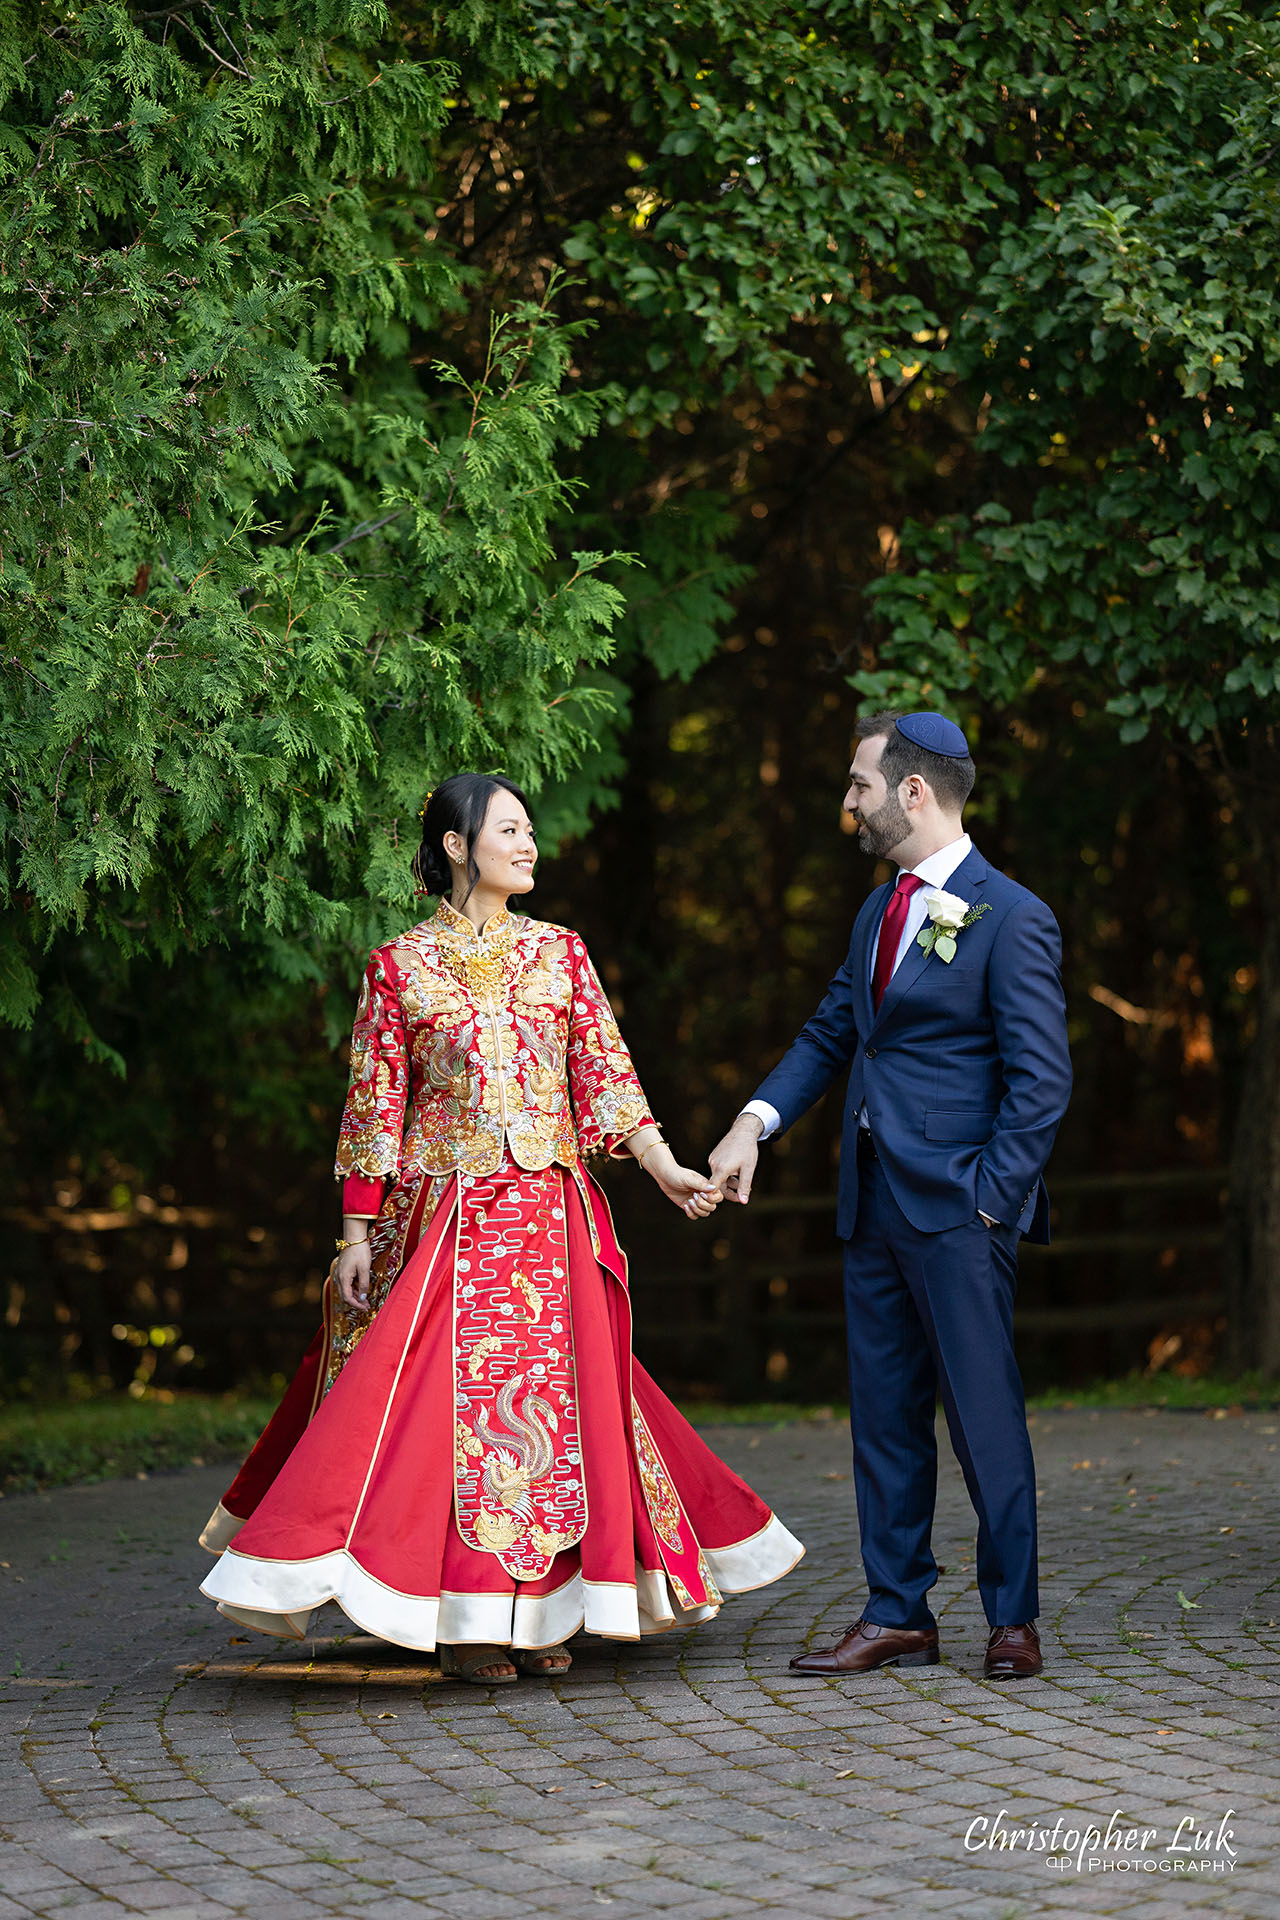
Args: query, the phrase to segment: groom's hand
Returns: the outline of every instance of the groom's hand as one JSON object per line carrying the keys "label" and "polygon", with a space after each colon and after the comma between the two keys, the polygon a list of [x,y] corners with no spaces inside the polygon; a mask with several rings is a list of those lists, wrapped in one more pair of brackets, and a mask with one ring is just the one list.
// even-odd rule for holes
{"label": "groom's hand", "polygon": [[709,1163],[712,1182],[730,1200],[744,1204],[748,1202],[758,1157],[758,1142],[764,1125],[757,1115],[744,1113],[739,1115],[727,1133],[711,1154]]}

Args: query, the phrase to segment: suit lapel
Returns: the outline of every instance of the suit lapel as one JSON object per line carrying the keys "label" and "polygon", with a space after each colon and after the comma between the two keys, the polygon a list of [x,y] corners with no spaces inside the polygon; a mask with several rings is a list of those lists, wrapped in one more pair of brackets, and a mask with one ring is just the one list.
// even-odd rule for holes
{"label": "suit lapel", "polygon": [[[871,1027],[876,1028],[889,1016],[919,978],[926,967],[945,964],[924,952],[915,939],[890,980],[879,1010],[874,1016]],[[942,889],[954,893],[974,904],[979,900],[982,885],[991,869],[974,847]],[[868,985],[868,1001],[870,1005],[870,989]]]}
{"label": "suit lapel", "polygon": [[871,987],[871,977],[875,945],[885,907],[892,890],[892,884],[885,883],[864,904],[862,920],[854,953],[854,979],[852,984],[858,1031],[864,1035],[870,1031],[875,1018]]}

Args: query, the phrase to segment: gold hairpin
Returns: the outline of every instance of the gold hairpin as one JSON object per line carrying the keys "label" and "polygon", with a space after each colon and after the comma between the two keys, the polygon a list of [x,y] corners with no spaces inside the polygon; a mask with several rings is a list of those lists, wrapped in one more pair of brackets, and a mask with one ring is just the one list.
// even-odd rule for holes
{"label": "gold hairpin", "polygon": [[419,819],[424,818],[427,809],[434,794],[434,788],[427,793],[423,804],[419,811]]}

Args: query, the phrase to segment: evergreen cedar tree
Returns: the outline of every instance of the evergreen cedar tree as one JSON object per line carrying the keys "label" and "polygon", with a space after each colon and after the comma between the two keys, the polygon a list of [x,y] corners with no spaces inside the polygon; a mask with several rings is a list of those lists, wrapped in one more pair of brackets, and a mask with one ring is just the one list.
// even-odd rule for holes
{"label": "evergreen cedar tree", "polygon": [[[606,803],[625,759],[627,684],[639,670],[686,677],[712,651],[751,550],[709,442],[731,440],[735,410],[786,381],[870,391],[880,407],[946,408],[966,446],[962,486],[928,476],[855,620],[865,641],[853,685],[867,697],[1012,707],[1046,675],[1115,716],[1117,752],[1151,726],[1203,757],[1254,834],[1253,896],[1266,925],[1254,1070],[1241,1128],[1237,1256],[1278,1301],[1256,1325],[1264,1365],[1280,1368],[1280,1141],[1265,1093],[1280,1081],[1280,776],[1276,746],[1280,180],[1273,163],[1277,19],[1236,6],[833,3],[809,12],[697,0],[662,13],[638,4],[233,5],[149,11],[18,2],[0,20],[0,372],[5,912],[0,1012],[21,1029],[49,991],[67,1044],[108,1059],[87,999],[65,989],[65,941],[93,939],[104,965],[220,944],[299,995],[350,971],[352,952],[404,919],[408,836],[425,784],[456,764],[501,765],[535,792],[554,832]],[[643,484],[660,445],[664,487]]]}

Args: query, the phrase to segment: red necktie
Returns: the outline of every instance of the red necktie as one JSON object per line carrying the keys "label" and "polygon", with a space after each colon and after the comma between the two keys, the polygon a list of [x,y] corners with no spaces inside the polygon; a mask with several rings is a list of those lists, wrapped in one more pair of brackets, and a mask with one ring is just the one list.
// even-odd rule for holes
{"label": "red necktie", "polygon": [[910,898],[924,884],[918,876],[910,873],[902,873],[885,908],[881,924],[872,983],[874,1007],[878,1011],[893,973],[895,961],[907,918]]}

